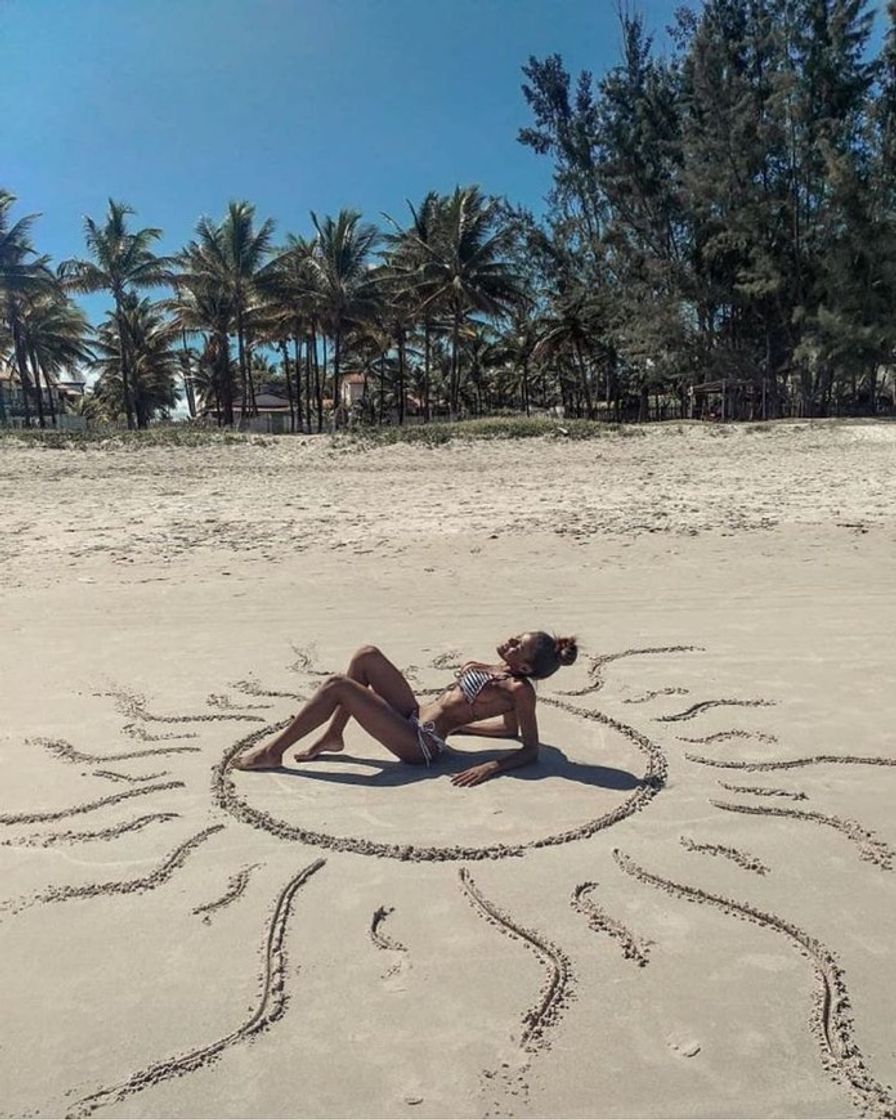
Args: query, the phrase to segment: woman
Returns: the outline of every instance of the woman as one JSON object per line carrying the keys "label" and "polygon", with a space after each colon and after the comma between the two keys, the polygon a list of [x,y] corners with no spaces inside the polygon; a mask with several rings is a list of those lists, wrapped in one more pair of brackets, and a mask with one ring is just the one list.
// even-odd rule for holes
{"label": "woman", "polygon": [[374,646],[364,646],[353,655],[346,674],[329,677],[287,727],[269,743],[254,748],[234,761],[235,768],[246,770],[278,769],[288,747],[330,719],[329,727],[312,745],[295,756],[297,761],[308,761],[322,754],[343,750],[343,731],[351,716],[404,763],[430,765],[447,747],[446,738],[451,732],[521,739],[523,747],[499,759],[476,765],[453,776],[452,784],[470,787],[507,770],[535,761],[539,743],[535,714],[536,696],[531,680],[547,678],[562,665],[572,665],[578,654],[575,638],[556,638],[540,630],[510,638],[497,647],[500,664],[465,663],[453,684],[421,709],[401,672]]}

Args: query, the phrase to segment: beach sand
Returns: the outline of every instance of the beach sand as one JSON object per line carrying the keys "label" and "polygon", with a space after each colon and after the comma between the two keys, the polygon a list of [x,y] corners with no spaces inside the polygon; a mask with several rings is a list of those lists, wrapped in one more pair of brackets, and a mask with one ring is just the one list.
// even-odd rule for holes
{"label": "beach sand", "polygon": [[[325,438],[268,438],[201,448],[41,450],[0,442],[0,677],[3,681],[0,950],[5,1028],[0,1046],[0,1113],[9,1116],[525,1117],[894,1116],[896,1040],[893,1024],[896,896],[896,596],[896,423],[789,423],[761,426],[666,425],[585,442],[529,440],[363,450]],[[446,684],[459,660],[488,658],[506,635],[540,627],[580,636],[579,662],[539,686],[540,763],[467,790],[451,786],[450,773],[501,748],[494,740],[454,739],[457,753],[430,770],[404,767],[352,724],[345,754],[269,774],[225,773],[226,760],[278,724],[361,644],[376,643],[422,691]]]}

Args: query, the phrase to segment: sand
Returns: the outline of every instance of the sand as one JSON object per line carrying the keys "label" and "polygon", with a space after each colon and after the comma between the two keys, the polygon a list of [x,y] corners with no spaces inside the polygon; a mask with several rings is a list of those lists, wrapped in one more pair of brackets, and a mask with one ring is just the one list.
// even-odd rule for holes
{"label": "sand", "polygon": [[[896,740],[894,546],[896,539],[896,423],[790,423],[762,426],[665,425],[588,442],[526,441],[364,449],[323,438],[267,438],[200,449],[35,450],[0,441],[0,677],[3,681],[0,952],[5,1029],[0,1044],[0,1113],[7,1116],[527,1117],[895,1116]],[[443,686],[461,659],[487,658],[506,635],[538,626],[580,635],[580,661],[539,686],[540,763],[467,790],[451,786],[450,774],[503,748],[493,740],[457,738],[453,755],[429,771],[403,766],[352,724],[344,755],[261,775],[227,771],[227,759],[277,726],[362,643],[378,644],[422,693]]]}

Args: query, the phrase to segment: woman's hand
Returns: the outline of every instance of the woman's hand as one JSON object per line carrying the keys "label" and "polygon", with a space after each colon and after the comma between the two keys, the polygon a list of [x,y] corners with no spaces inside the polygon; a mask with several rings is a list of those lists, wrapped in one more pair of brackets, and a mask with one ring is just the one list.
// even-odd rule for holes
{"label": "woman's hand", "polygon": [[454,775],[451,780],[453,785],[466,787],[475,785],[487,780],[499,772],[499,764],[495,761],[491,761],[467,769]]}

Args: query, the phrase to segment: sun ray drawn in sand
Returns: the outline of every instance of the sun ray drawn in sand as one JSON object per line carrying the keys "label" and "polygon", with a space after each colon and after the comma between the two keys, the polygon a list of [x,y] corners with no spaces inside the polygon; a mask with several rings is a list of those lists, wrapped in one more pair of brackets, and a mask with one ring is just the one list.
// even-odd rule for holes
{"label": "sun ray drawn in sand", "polygon": [[180,814],[169,812],[142,815],[130,821],[94,831],[67,831],[49,834],[34,834],[27,836],[0,840],[1,846],[24,846],[47,847],[55,845],[81,843],[117,839],[126,833],[141,830],[151,824],[180,818]]}
{"label": "sun ray drawn in sand", "polygon": [[730,860],[745,870],[752,871],[760,875],[765,875],[771,870],[757,858],[736,848],[714,843],[699,843],[688,837],[680,836],[680,843],[688,851],[722,857]]}
{"label": "sun ray drawn in sand", "polygon": [[407,947],[402,943],[390,937],[382,932],[382,927],[387,917],[394,912],[394,907],[379,906],[373,913],[369,929],[369,936],[374,945],[381,950],[402,954],[387,969],[383,974],[383,979],[387,979],[401,970],[408,951]]}
{"label": "sun ray drawn in sand", "polygon": [[536,1052],[551,1045],[546,1031],[559,1022],[575,981],[571,965],[566,955],[545,937],[523,927],[484,896],[477,886],[466,868],[460,868],[459,875],[464,890],[483,916],[507,935],[523,942],[533,951],[546,968],[546,978],[535,1004],[524,1013],[520,1047],[530,1052]]}
{"label": "sun ray drawn in sand", "polygon": [[637,656],[692,652],[704,652],[703,647],[686,645],[677,645],[673,646],[634,648],[612,653],[595,655],[589,658],[589,667],[587,671],[589,682],[586,686],[576,689],[558,691],[558,695],[571,696],[583,696],[600,691],[605,685],[604,669],[608,665],[618,660]]}
{"label": "sun ray drawn in sand", "polygon": [[720,699],[698,702],[681,712],[670,715],[654,717],[657,722],[676,722],[690,720],[711,709],[719,707],[746,707],[753,708],[774,706],[774,701],[759,699]]}
{"label": "sun ray drawn in sand", "polygon": [[876,756],[819,755],[789,760],[755,762],[735,760],[718,760],[687,753],[684,757],[689,761],[712,767],[736,769],[747,771],[770,771],[797,768],[825,763],[883,766],[896,766],[896,758]]}
{"label": "sun ray drawn in sand", "polygon": [[114,771],[98,769],[92,772],[94,776],[104,778],[116,782],[139,783],[152,781],[170,775],[170,771],[165,770],[146,775],[130,775]]}
{"label": "sun ray drawn in sand", "polygon": [[646,966],[649,960],[649,943],[633,934],[623,923],[610,917],[590,896],[599,884],[588,881],[576,886],[570,900],[571,906],[585,917],[591,929],[599,933],[605,933],[617,940],[622,948],[625,959],[633,960],[641,967]]}
{"label": "sun ray drawn in sand", "polygon": [[202,919],[205,923],[209,923],[213,914],[233,903],[243,895],[248,885],[252,871],[258,869],[261,865],[256,863],[248,865],[231,877],[224,894],[219,898],[209,903],[199,905],[192,910],[193,915],[202,915]]}
{"label": "sun ray drawn in sand", "polygon": [[807,794],[801,791],[792,791],[778,788],[731,784],[719,780],[719,785],[728,791],[766,797],[780,797],[795,800],[808,800]]}
{"label": "sun ray drawn in sand", "polygon": [[723,742],[738,739],[754,739],[757,741],[772,744],[779,742],[776,735],[768,733],[733,729],[714,733],[700,737],[677,736],[678,740],[686,743],[707,745],[718,742]]}

